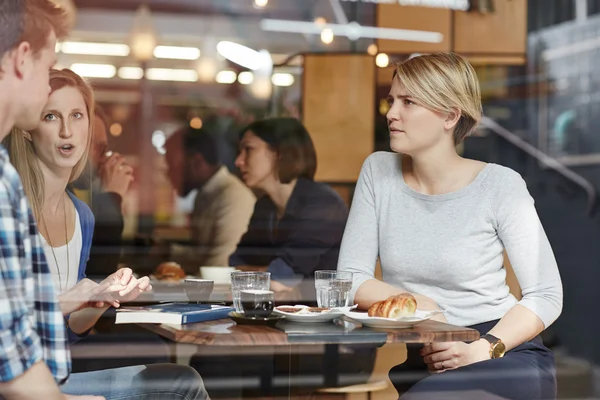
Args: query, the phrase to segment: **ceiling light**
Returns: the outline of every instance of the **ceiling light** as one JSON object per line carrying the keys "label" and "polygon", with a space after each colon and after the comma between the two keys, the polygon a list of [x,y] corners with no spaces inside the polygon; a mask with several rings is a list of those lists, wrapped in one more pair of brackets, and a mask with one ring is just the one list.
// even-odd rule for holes
{"label": "ceiling light", "polygon": [[378,53],[378,49],[377,45],[373,43],[368,46],[367,51],[368,54],[374,56]]}
{"label": "ceiling light", "polygon": [[189,123],[190,127],[194,129],[201,129],[203,125],[203,123],[202,119],[198,117],[195,117],[191,119]]}
{"label": "ceiling light", "polygon": [[140,79],[144,76],[144,72],[142,68],[138,67],[123,67],[119,68],[118,73],[119,78],[124,79],[133,79],[135,80]]}
{"label": "ceiling light", "polygon": [[185,69],[152,68],[151,68],[146,71],[146,76],[149,80],[168,81],[194,82],[198,80],[198,75],[195,70]]}
{"label": "ceiling light", "polygon": [[[335,36],[345,36],[352,40],[360,38],[385,39],[422,42],[431,43],[440,43],[443,39],[443,34],[436,32],[389,28],[368,27],[362,26],[354,21],[347,24],[327,24],[327,29],[330,29]],[[322,27],[312,22],[306,22],[290,20],[268,19],[263,19],[260,23],[261,29],[267,31],[297,33],[300,34],[322,34]]]}
{"label": "ceiling light", "polygon": [[334,39],[334,35],[332,30],[328,28],[326,28],[322,30],[321,35],[321,41],[325,44],[330,44],[332,43]]}
{"label": "ceiling light", "polygon": [[316,19],[315,17],[314,23],[320,25],[325,25],[326,23],[326,19],[323,17],[317,17]]}
{"label": "ceiling light", "polygon": [[166,152],[163,146],[165,145],[166,141],[166,136],[164,132],[160,130],[155,130],[152,134],[151,140],[152,144],[156,149],[158,153],[164,155]]}
{"label": "ceiling light", "polygon": [[254,6],[258,8],[263,8],[267,6],[268,2],[268,0],[254,0]]}
{"label": "ceiling light", "polygon": [[272,76],[271,80],[274,85],[279,86],[285,87],[290,86],[294,83],[294,76],[288,73],[276,73]]}
{"label": "ceiling light", "polygon": [[130,51],[129,46],[125,44],[107,43],[70,42],[62,42],[59,47],[61,52],[67,54],[93,55],[116,56],[124,57],[129,55]]}
{"label": "ceiling light", "polygon": [[194,47],[165,46],[156,46],[153,53],[155,58],[170,59],[191,60],[195,60],[199,58],[201,53],[199,49]]}
{"label": "ceiling light", "polygon": [[118,123],[113,123],[112,125],[111,123],[109,130],[111,135],[115,137],[117,137],[121,135],[123,130],[122,127],[122,125]]}
{"label": "ceiling light", "polygon": [[470,6],[469,0],[398,0],[398,4],[405,6],[412,6],[440,8],[446,8],[455,10],[464,11],[468,10]]}
{"label": "ceiling light", "polygon": [[108,64],[87,64],[77,63],[71,65],[70,69],[77,74],[83,77],[96,78],[111,78],[115,76],[116,72],[116,67],[112,65]]}
{"label": "ceiling light", "polygon": [[228,41],[222,41],[217,44],[217,52],[227,59],[243,67],[253,70],[257,70],[262,66],[263,58],[259,52],[240,44]]}
{"label": "ceiling light", "polygon": [[238,76],[238,81],[240,84],[247,85],[251,84],[254,80],[254,75],[252,72],[248,71],[242,71]]}
{"label": "ceiling light", "polygon": [[231,84],[235,82],[237,78],[237,74],[233,71],[229,70],[224,70],[219,72],[216,76],[216,82],[223,84]]}
{"label": "ceiling light", "polygon": [[199,78],[200,82],[213,82],[217,73],[219,68],[218,61],[214,58],[208,58],[205,54],[199,61],[196,68]]}
{"label": "ceiling light", "polygon": [[389,57],[387,54],[383,53],[379,53],[376,57],[376,59],[375,61],[377,66],[381,68],[386,68],[389,64]]}

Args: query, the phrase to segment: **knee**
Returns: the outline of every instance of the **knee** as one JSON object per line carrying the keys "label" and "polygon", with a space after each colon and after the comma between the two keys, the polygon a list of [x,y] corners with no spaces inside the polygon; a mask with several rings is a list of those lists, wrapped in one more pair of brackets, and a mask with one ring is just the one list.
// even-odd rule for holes
{"label": "knee", "polygon": [[167,381],[172,383],[172,388],[177,388],[178,394],[184,395],[186,399],[194,400],[209,399],[202,378],[196,370],[188,366],[173,364],[155,364],[147,366],[149,373],[155,376],[159,376],[162,380]]}

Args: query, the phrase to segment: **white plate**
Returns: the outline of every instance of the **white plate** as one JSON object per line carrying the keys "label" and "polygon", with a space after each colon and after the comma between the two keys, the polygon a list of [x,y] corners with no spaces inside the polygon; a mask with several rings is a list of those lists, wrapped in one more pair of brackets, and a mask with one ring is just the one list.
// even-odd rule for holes
{"label": "white plate", "polygon": [[349,311],[344,313],[344,315],[354,320],[359,322],[365,326],[377,328],[410,328],[423,322],[442,312],[439,311],[428,311],[416,310],[414,317],[408,317],[396,319],[377,317],[369,317],[366,312],[357,312]]}
{"label": "white plate", "polygon": [[[336,308],[331,310],[327,312],[317,313],[309,313],[305,314],[291,313],[280,311],[276,308],[274,308],[273,312],[279,315],[282,315],[286,317],[286,320],[296,322],[326,322],[331,321],[342,316],[347,312],[357,307],[357,305],[350,307],[346,307]],[[285,307],[302,309],[303,308],[309,308],[305,305],[284,305],[279,307]]]}

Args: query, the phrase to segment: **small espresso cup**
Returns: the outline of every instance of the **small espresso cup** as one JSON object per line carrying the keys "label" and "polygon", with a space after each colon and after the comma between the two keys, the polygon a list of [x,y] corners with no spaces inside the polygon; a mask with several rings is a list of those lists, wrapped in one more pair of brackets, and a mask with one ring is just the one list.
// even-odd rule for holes
{"label": "small espresso cup", "polygon": [[274,305],[274,295],[273,291],[267,290],[241,290],[240,295],[241,305],[246,317],[256,317],[263,318],[267,317],[272,313]]}

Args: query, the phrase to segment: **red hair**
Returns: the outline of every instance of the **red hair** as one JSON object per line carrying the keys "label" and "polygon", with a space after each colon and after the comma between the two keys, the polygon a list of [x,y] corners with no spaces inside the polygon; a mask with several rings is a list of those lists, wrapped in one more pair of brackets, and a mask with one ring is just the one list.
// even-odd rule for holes
{"label": "red hair", "polygon": [[67,14],[65,10],[51,0],[23,0],[23,31],[18,43],[27,42],[29,43],[34,54],[38,53],[41,50],[48,44],[48,37],[53,30],[58,40],[67,36],[69,30]]}

